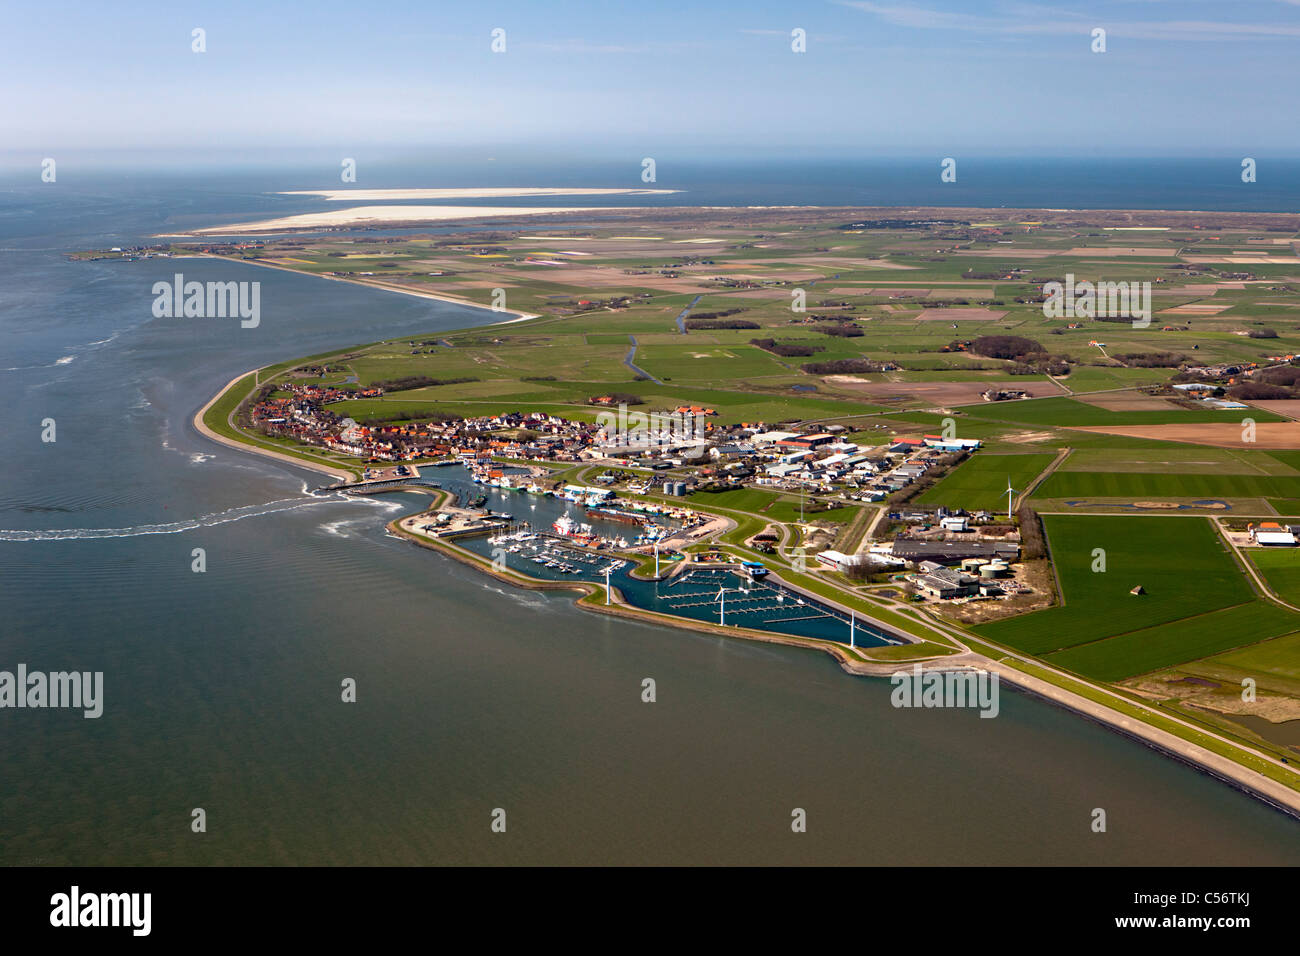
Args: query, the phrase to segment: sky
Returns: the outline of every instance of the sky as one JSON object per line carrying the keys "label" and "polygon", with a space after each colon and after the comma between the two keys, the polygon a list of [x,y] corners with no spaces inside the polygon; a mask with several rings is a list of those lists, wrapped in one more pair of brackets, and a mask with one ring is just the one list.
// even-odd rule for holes
{"label": "sky", "polygon": [[[347,156],[369,149],[415,148],[721,156],[1069,155],[1148,156],[1300,156],[1295,90],[1300,72],[1300,0],[1107,0],[1088,4],[942,0],[876,0],[564,2],[360,2],[335,0],[201,3],[98,1],[11,6],[0,39],[0,150],[47,155],[59,150],[201,155],[224,151],[321,149]],[[194,28],[205,30],[206,52],[192,51]],[[492,52],[493,30],[504,30],[505,52]],[[1105,53],[1092,51],[1096,28],[1105,29]],[[796,28],[806,34],[806,52],[791,50]]]}

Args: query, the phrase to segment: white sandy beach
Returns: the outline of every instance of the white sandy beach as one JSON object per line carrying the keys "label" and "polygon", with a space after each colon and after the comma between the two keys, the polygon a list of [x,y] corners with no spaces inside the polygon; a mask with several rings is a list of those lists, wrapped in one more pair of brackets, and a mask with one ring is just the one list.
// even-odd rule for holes
{"label": "white sandy beach", "polygon": [[[535,216],[551,214],[599,211],[608,207],[539,207],[383,205],[354,207],[326,212],[302,214],[274,219],[204,228],[186,233],[161,234],[158,238],[182,238],[188,236],[262,234],[317,228],[357,226],[387,222],[412,223],[475,220],[487,218]],[[631,209],[640,207],[619,207]]]}
{"label": "white sandy beach", "polygon": [[329,201],[351,201],[372,202],[390,200],[412,201],[417,200],[452,200],[490,198],[570,196],[647,195],[672,194],[682,190],[651,188],[596,188],[512,187],[451,187],[445,188],[347,189],[334,189],[283,191],[277,195],[317,196]]}

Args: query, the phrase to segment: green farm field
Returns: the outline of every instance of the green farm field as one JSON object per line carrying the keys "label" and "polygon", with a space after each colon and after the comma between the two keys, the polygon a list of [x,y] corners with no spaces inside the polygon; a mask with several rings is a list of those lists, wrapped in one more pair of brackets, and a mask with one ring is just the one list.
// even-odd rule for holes
{"label": "green farm field", "polygon": [[[1204,409],[1186,409],[1170,404],[1167,410],[1137,411],[1116,411],[1094,406],[1065,396],[1010,402],[988,403],[962,407],[958,410],[972,418],[1044,427],[1093,427],[1171,424],[1198,424],[1210,422],[1240,422],[1243,413],[1239,411]],[[1252,409],[1250,415],[1256,422],[1278,422],[1286,419],[1260,409]]]}
{"label": "green farm field", "polygon": [[[982,625],[975,630],[989,639],[1038,656],[1254,600],[1253,591],[1207,519],[1195,517],[1045,515],[1044,520],[1052,556],[1062,586],[1064,605]],[[1105,571],[1093,571],[1098,549],[1104,552]],[[1135,596],[1130,590],[1141,585],[1147,593]]]}
{"label": "green farm field", "polygon": [[924,505],[939,505],[952,508],[996,510],[1007,508],[1006,488],[1008,480],[1016,491],[1022,491],[1048,466],[1055,456],[1051,454],[1020,454],[998,455],[976,451],[969,459],[958,466],[947,476],[917,498],[916,503]]}
{"label": "green farm field", "polygon": [[1281,680],[1289,685],[1284,689],[1300,695],[1300,633],[1292,633],[1284,636],[1219,654],[1203,661],[1204,668],[1198,666],[1190,671],[1212,672],[1220,667],[1229,668],[1249,674],[1265,675],[1265,679]]}
{"label": "green farm field", "polygon": [[1285,601],[1300,606],[1300,549],[1292,548],[1250,548],[1244,552],[1255,567],[1261,572],[1271,588]]}
{"label": "green farm field", "polygon": [[[1101,446],[1074,447],[1077,433],[1071,436],[1072,452],[1058,468],[1057,472],[1131,472],[1160,474],[1289,476],[1300,480],[1300,471],[1278,455],[1286,453],[1181,445],[1166,441],[1140,448],[1108,442]],[[1119,436],[1101,436],[1111,440]],[[1300,494],[1300,483],[1295,490]]]}
{"label": "green farm field", "polygon": [[1264,600],[1254,600],[1244,604],[1072,647],[1046,656],[1049,662],[1087,677],[1108,681],[1118,681],[1300,630],[1300,615]]}
{"label": "green farm field", "polygon": [[1066,471],[1058,470],[1048,477],[1035,492],[1035,498],[1060,499],[1087,498],[1148,499],[1163,500],[1167,499],[1256,498],[1293,496],[1300,492],[1300,477],[1251,475],[1247,474],[1113,473]]}

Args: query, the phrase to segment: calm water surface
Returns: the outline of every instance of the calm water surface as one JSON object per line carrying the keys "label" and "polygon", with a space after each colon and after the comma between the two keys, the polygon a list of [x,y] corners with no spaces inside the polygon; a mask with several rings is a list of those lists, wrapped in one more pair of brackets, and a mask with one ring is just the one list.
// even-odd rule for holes
{"label": "calm water surface", "polygon": [[[344,501],[306,496],[321,477],[209,443],[190,428],[192,413],[231,376],[260,364],[388,336],[483,324],[493,314],[234,264],[184,262],[187,278],[261,280],[263,323],[248,331],[229,321],[153,319],[151,284],[174,273],[174,263],[67,263],[64,250],[131,243],[183,221],[273,215],[319,207],[261,195],[293,184],[270,179],[263,185],[125,181],[0,192],[0,381],[8,401],[0,446],[0,669],[104,671],[105,715],[92,721],[72,711],[0,710],[0,863],[100,864],[773,863],[1300,864],[1300,827],[1292,819],[1152,751],[1048,705],[1008,692],[996,720],[965,712],[893,710],[887,681],[850,679],[826,656],[607,618],[574,609],[571,596],[521,592],[383,533],[383,522],[428,502],[412,494]],[[1108,810],[1109,833],[1090,833],[1092,808]],[[357,680],[357,704],[340,703],[340,681]],[[790,833],[791,810],[807,810],[808,833]],[[508,833],[490,833],[493,808],[507,810]],[[194,807],[207,811],[208,833],[189,831]],[[658,702],[640,702],[644,677],[656,679]],[[57,443],[40,442],[44,418],[56,419]],[[205,549],[207,573],[191,572],[192,549]]]}

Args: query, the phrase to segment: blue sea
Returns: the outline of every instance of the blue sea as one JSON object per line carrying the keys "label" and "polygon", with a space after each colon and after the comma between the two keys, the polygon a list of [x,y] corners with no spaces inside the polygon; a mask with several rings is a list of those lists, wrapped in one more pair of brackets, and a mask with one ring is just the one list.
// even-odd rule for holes
{"label": "blue sea", "polygon": [[[1300,829],[1293,819],[1192,769],[1042,701],[1008,691],[996,720],[969,711],[893,709],[888,681],[848,678],[828,656],[605,617],[576,610],[569,595],[522,592],[385,534],[384,523],[425,503],[411,494],[352,500],[309,495],[322,476],[211,443],[191,427],[194,412],[234,376],[259,365],[383,338],[491,323],[494,313],[220,261],[185,262],[187,278],[260,280],[263,321],[253,330],[232,322],[154,318],[151,285],[175,272],[173,262],[70,262],[66,251],[145,243],[156,233],[330,208],[319,199],[275,195],[280,190],[335,187],[339,158],[319,155],[244,167],[209,158],[182,171],[146,161],[61,159],[56,183],[39,182],[39,156],[0,177],[0,384],[7,399],[0,448],[0,669],[103,671],[103,717],[63,710],[0,710],[0,864],[908,863],[913,864],[1300,864]],[[938,183],[939,162],[681,162],[658,156],[656,185],[685,192],[653,201],[715,205],[862,204],[1296,210],[1300,166],[1261,162],[1258,184],[1240,184],[1235,162],[960,162],[957,184]],[[597,164],[514,156],[359,160],[358,186],[640,186],[641,156]],[[790,838],[792,807],[808,810],[808,833]],[[490,832],[493,809],[509,813],[508,837]],[[1109,833],[1090,831],[1093,808],[1107,808]],[[657,702],[641,701],[644,678],[656,679]],[[191,831],[193,810],[206,811],[207,832]],[[356,703],[341,700],[343,680],[356,681]],[[58,439],[41,441],[51,419]]]}

